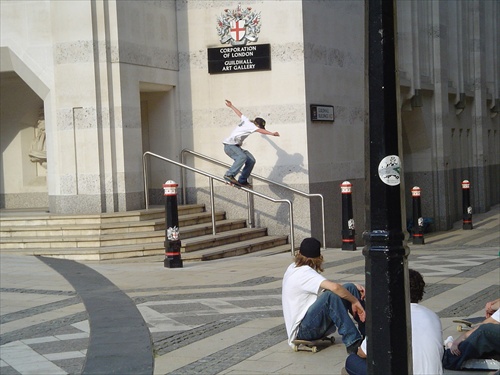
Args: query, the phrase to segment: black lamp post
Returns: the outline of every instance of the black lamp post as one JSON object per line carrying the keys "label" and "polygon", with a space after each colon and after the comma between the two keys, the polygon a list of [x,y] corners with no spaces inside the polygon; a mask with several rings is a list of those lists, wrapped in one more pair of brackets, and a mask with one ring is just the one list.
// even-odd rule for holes
{"label": "black lamp post", "polygon": [[394,0],[366,0],[366,7],[368,22],[368,82],[369,104],[369,144],[367,152],[369,170],[367,174],[369,185],[367,191],[370,201],[367,228],[363,235],[365,242],[364,248],[367,297],[366,301],[367,317],[366,327],[367,341],[367,365],[369,374],[402,375],[411,373],[411,357],[409,341],[409,301],[406,293],[408,280],[407,259],[410,250],[404,243],[404,234],[402,230],[400,184],[402,179],[401,166],[398,149],[398,114],[395,35],[395,19],[396,9]]}

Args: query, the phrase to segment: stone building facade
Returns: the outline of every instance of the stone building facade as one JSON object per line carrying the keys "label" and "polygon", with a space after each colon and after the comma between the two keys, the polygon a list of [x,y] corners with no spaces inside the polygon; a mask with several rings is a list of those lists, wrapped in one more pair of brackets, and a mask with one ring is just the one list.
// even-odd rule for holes
{"label": "stone building facade", "polygon": [[[40,0],[13,0],[0,2],[1,104],[0,208],[47,208],[51,213],[66,214],[114,212],[145,208],[143,154],[146,150],[178,162],[185,148],[228,163],[232,161],[223,153],[222,142],[239,120],[223,103],[228,98],[248,117],[265,117],[268,129],[281,132],[278,139],[253,134],[244,145],[257,157],[256,174],[303,191],[323,194],[325,201],[327,246],[340,246],[341,183],[348,179],[353,185],[354,213],[358,237],[365,226],[365,147],[367,112],[365,62],[365,1],[305,0],[276,1],[170,0],[144,1],[124,0],[82,0],[62,1]],[[434,229],[445,230],[462,217],[460,181],[470,180],[473,210],[479,213],[500,202],[500,139],[499,26],[500,6],[494,0],[434,1],[397,1],[398,56],[401,112],[401,158],[403,163],[406,210],[411,209],[411,187],[418,185],[422,190],[423,215],[434,220]],[[250,9],[258,19],[260,29],[246,45],[270,45],[270,69],[210,74],[208,66],[208,49],[230,47],[217,32],[218,23],[228,12]],[[295,208],[296,236],[322,234],[318,203],[257,182],[255,189],[270,196],[291,199]],[[161,203],[161,186],[165,180],[183,181],[179,167],[152,159],[147,174],[151,203]],[[268,227],[271,232],[283,232],[289,223],[287,208],[255,198],[256,224]],[[246,214],[246,197],[236,190],[216,182],[217,207],[235,216]],[[209,183],[206,177],[187,173],[187,202],[208,202]],[[311,121],[311,104],[334,106],[334,121]],[[195,158],[188,158],[188,164],[222,177],[225,169]]]}

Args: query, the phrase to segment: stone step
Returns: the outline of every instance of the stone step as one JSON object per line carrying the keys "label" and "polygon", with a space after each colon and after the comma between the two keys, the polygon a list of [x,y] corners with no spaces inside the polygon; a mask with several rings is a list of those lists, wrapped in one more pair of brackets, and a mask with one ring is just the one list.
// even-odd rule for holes
{"label": "stone step", "polygon": [[[63,224],[55,225],[51,224],[34,226],[30,225],[23,226],[19,225],[9,226],[2,225],[0,228],[0,238],[8,238],[15,237],[19,238],[32,237],[38,237],[87,236],[96,236],[112,234],[128,233],[147,232],[165,230],[165,216],[163,210],[163,218],[155,220],[128,222],[103,223],[99,225],[93,224]],[[179,215],[179,226],[181,229],[189,226],[207,223],[211,223],[211,213],[203,212],[185,215]],[[215,219],[218,221],[225,219],[225,212],[215,212]]]}
{"label": "stone step", "polygon": [[185,240],[181,240],[181,252],[187,253],[208,248],[211,248],[227,244],[230,244],[255,238],[267,236],[267,228],[243,228],[225,232],[217,233],[215,236],[211,235],[207,235],[190,238]]}
{"label": "stone step", "polygon": [[[2,210],[0,213],[0,228],[18,226],[35,226],[58,225],[77,225],[88,224],[92,225],[97,224],[125,222],[132,222],[152,220],[165,219],[165,212],[163,207],[158,207],[147,210],[137,210],[133,211],[83,215],[59,215],[42,212],[26,213],[22,214],[15,211],[10,211]],[[205,212],[205,205],[201,204],[191,204],[178,206],[178,216],[189,215]]]}
{"label": "stone step", "polygon": [[[101,235],[69,235],[4,237],[0,238],[0,244],[2,249],[18,249],[63,248],[68,247],[87,248],[117,246],[152,243],[163,243],[165,239],[164,223],[162,223],[163,230],[136,231],[132,231],[125,233],[117,233]],[[199,236],[212,235],[212,222],[180,227],[180,236],[181,240]],[[216,222],[216,232],[232,231],[236,229],[243,229],[246,225],[246,221],[242,219],[236,220],[225,219]]]}
{"label": "stone step", "polygon": [[[165,212],[163,206],[144,210],[96,215],[52,215],[46,212],[25,212],[17,215],[13,212],[0,211],[0,250],[4,253],[9,253],[55,257],[77,260],[101,260],[153,256],[164,257],[165,225]],[[194,205],[178,206],[181,247],[182,254],[186,261],[197,260],[210,260],[262,251],[263,254],[290,251],[286,236],[267,236],[267,228],[246,228],[246,219],[227,219],[224,211],[215,213],[217,234],[213,235],[211,213],[205,211],[205,205]]]}
{"label": "stone step", "polygon": [[202,261],[219,259],[227,257],[237,256],[257,252],[263,255],[268,255],[290,251],[290,245],[287,244],[287,236],[265,236],[223,245],[211,248],[181,254],[182,261]]}
{"label": "stone step", "polygon": [[[151,244],[118,246],[105,248],[61,248],[6,250],[1,252],[10,253],[14,253],[18,255],[29,255],[51,257],[83,261],[94,260],[96,261],[151,256],[157,256],[159,260],[164,259],[164,244],[152,243]],[[186,262],[194,261],[213,260],[228,257],[258,252],[264,256],[278,253],[289,252],[291,247],[287,244],[287,236],[266,236],[244,241],[240,243],[222,245],[221,246],[189,253],[181,253],[181,259]]]}
{"label": "stone step", "polygon": [[164,255],[164,243],[154,243],[140,244],[108,247],[99,247],[77,248],[72,247],[62,248],[40,248],[18,249],[1,249],[2,253],[21,255],[29,255],[51,257],[75,260],[99,260],[120,259],[158,255]]}
{"label": "stone step", "polygon": [[[201,213],[187,214],[179,214],[179,227],[182,228],[182,227],[194,225],[202,223],[211,223],[211,212],[199,212]],[[226,215],[224,211],[215,212],[215,217],[216,221],[225,219]],[[165,220],[163,220],[163,227],[165,224]]]}
{"label": "stone step", "polygon": [[[213,233],[212,226],[211,222],[209,223],[204,223],[182,227],[180,227],[180,235],[181,241],[187,239],[207,235],[212,235]],[[225,219],[223,220],[216,221],[216,233],[231,231],[246,228],[246,219]]]}

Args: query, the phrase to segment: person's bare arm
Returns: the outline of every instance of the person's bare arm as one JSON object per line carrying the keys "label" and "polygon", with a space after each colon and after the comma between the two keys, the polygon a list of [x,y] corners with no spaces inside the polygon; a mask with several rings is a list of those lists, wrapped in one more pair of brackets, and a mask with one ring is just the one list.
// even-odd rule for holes
{"label": "person's bare arm", "polygon": [[356,354],[361,358],[366,358],[367,356],[365,352],[365,351],[361,348],[366,347],[366,337],[360,346],[359,346]]}
{"label": "person's bare arm", "polygon": [[236,107],[235,108],[231,101],[227,100],[225,100],[225,104],[234,111],[237,116],[241,118],[242,114],[241,110],[240,112]]}
{"label": "person's bare arm", "polygon": [[499,308],[500,310],[500,298],[495,300],[494,300],[487,303],[485,307],[486,318],[488,318],[492,316]]}
{"label": "person's bare arm", "polygon": [[363,323],[365,321],[366,315],[365,311],[360,302],[346,289],[342,285],[328,280],[324,280],[320,285],[321,288],[331,291],[340,297],[350,302],[352,306],[352,311],[355,316],[357,315]]}
{"label": "person's bare arm", "polygon": [[359,347],[357,353],[357,355],[361,358],[366,358],[367,356],[365,352],[360,348],[362,347]]}
{"label": "person's bare arm", "polygon": [[363,300],[365,299],[366,293],[364,286],[363,286],[359,284],[354,284],[358,290],[360,294],[360,299]]}
{"label": "person's bare arm", "polygon": [[263,129],[259,128],[255,131],[262,134],[275,136],[279,136],[281,135],[277,132],[272,132],[268,131],[265,129]]}
{"label": "person's bare arm", "polygon": [[453,341],[449,349],[450,349],[451,353],[457,356],[460,356],[461,354],[460,350],[458,348],[459,344],[466,340],[470,335],[472,333],[477,329],[477,326],[472,329],[466,332]]}

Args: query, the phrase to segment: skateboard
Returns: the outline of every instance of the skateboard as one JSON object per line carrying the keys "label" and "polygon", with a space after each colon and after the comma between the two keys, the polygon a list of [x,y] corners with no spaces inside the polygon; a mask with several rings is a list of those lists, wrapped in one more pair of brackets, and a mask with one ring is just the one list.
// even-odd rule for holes
{"label": "skateboard", "polygon": [[307,340],[299,340],[297,339],[292,341],[294,351],[297,352],[301,350],[309,351],[313,353],[315,353],[319,351],[318,347],[321,346],[330,345],[335,343],[335,339],[332,335],[332,337],[325,337],[321,339],[309,341]]}
{"label": "skateboard", "polygon": [[232,183],[228,181],[225,180],[225,182],[224,180],[225,184],[236,188],[241,188],[242,186],[238,184]]}
{"label": "skateboard", "polygon": [[225,184],[229,185],[233,187],[240,188],[244,188],[251,189],[254,187],[251,185],[242,185],[239,183],[233,183],[224,179]]}
{"label": "skateboard", "polygon": [[486,318],[482,317],[471,317],[473,318],[461,319],[453,320],[454,323],[458,323],[457,330],[459,332],[464,332],[472,329],[474,325],[480,323]]}

